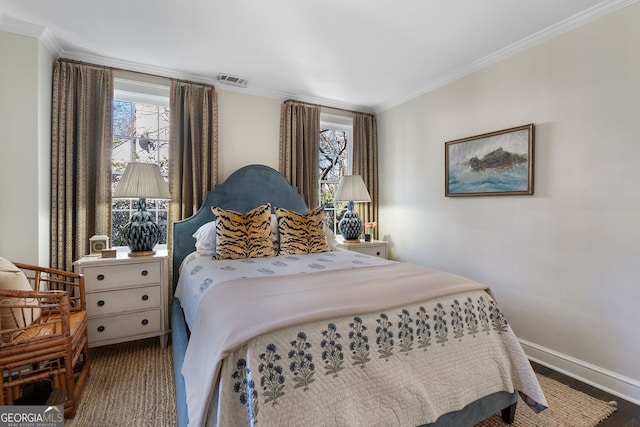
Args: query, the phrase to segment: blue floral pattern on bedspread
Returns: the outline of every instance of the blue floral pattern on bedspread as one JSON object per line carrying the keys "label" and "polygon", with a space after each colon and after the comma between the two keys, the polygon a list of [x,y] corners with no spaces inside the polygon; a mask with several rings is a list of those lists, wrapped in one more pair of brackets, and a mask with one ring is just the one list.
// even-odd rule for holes
{"label": "blue floral pattern on bedspread", "polygon": [[[418,424],[428,422],[431,415],[416,408],[423,400],[434,398],[419,393],[419,385],[426,382],[456,380],[479,370],[485,375],[500,375],[501,366],[495,361],[496,342],[505,341],[501,347],[514,345],[508,322],[493,299],[482,290],[429,301],[412,306],[289,327],[257,338],[231,354],[223,366],[220,387],[223,405],[220,416],[221,425],[273,425],[275,419],[282,425],[306,425],[327,415],[324,411],[339,411],[339,405],[354,405],[350,411],[358,413],[355,418],[342,425],[363,421],[371,410],[369,401],[360,412],[358,406],[369,392],[389,405],[389,411],[378,410],[374,416],[377,425],[385,425],[385,411],[392,414],[391,420]],[[407,393],[397,393],[398,389],[410,389],[407,407],[402,401],[407,398]],[[231,387],[234,393],[225,393],[224,387]],[[398,407],[406,411],[405,415],[398,415]],[[498,356],[507,360],[509,356],[505,353]],[[243,413],[245,418],[238,420],[238,413]],[[223,403],[231,398],[234,402]]]}

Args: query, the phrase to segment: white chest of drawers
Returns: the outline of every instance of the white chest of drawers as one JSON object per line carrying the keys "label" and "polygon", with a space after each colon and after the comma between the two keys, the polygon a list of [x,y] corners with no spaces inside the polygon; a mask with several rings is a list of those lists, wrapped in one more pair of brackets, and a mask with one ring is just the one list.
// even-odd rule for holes
{"label": "white chest of drawers", "polygon": [[88,313],[88,332],[89,346],[93,347],[156,336],[160,337],[162,347],[166,346],[168,327],[167,302],[168,282],[168,257],[166,251],[157,251],[156,255],[143,257],[129,257],[126,251],[118,251],[117,258],[84,257],[74,262],[74,270],[85,275],[85,285]]}
{"label": "white chest of drawers", "polygon": [[357,242],[347,242],[342,239],[338,239],[337,242],[338,242],[337,247],[348,250],[354,251],[368,255],[375,256],[387,259],[389,258],[388,243],[387,241],[375,240],[368,242],[361,241]]}

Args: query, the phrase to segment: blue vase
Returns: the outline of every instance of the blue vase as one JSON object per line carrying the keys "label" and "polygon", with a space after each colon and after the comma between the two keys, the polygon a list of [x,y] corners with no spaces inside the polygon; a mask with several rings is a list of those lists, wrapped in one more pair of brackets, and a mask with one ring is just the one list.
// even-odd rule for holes
{"label": "blue vase", "polygon": [[353,209],[353,202],[348,202],[347,206],[347,210],[340,221],[338,225],[341,234],[345,240],[358,240],[363,230],[363,224],[358,215]]}

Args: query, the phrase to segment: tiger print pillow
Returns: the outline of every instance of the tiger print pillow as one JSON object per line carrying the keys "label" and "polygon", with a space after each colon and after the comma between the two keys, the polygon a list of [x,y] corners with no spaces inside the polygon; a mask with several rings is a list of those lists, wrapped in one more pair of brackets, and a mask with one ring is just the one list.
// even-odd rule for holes
{"label": "tiger print pillow", "polygon": [[324,212],[322,206],[302,214],[282,208],[276,207],[275,210],[278,223],[278,228],[280,239],[280,255],[292,255],[331,251],[326,239],[324,228]]}
{"label": "tiger print pillow", "polygon": [[269,203],[257,207],[244,214],[238,212],[217,207],[212,207],[212,211],[216,218],[216,259],[239,259],[248,258],[271,257],[276,255],[271,238],[271,207]]}

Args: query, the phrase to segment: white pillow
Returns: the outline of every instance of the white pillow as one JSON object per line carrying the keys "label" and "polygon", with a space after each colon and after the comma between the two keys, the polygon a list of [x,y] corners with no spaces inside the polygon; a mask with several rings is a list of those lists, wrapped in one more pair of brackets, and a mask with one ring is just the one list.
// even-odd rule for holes
{"label": "white pillow", "polygon": [[337,240],[333,231],[332,229],[325,224],[324,227],[326,240],[329,247],[334,248],[337,246]]}
{"label": "white pillow", "polygon": [[195,247],[198,253],[203,255],[212,256],[216,254],[216,220],[203,224],[192,236],[196,239]]}
{"label": "white pillow", "polygon": [[[33,291],[31,284],[23,272],[12,263],[4,258],[0,257],[0,289],[7,290]],[[2,308],[0,311],[0,324],[4,329],[28,327],[34,320],[40,316],[41,308],[30,309],[23,311],[18,308]],[[39,302],[35,299],[15,298],[7,298],[9,304],[36,304]]]}
{"label": "white pillow", "polygon": [[277,251],[279,248],[279,235],[278,224],[276,214],[272,213],[270,218],[271,230],[271,239],[274,245],[274,247]]}

